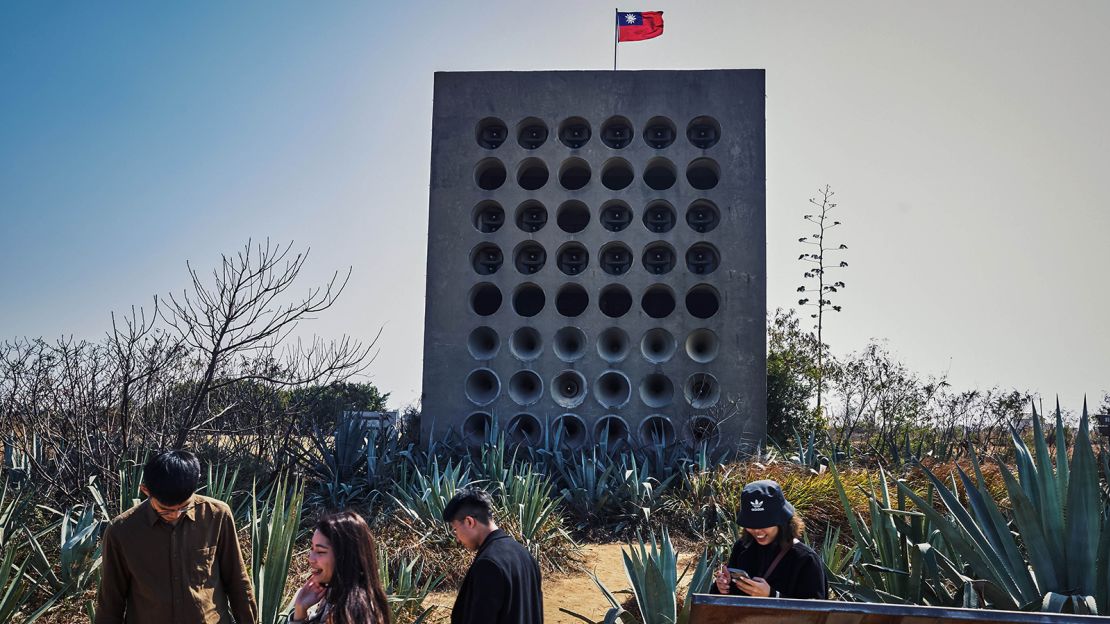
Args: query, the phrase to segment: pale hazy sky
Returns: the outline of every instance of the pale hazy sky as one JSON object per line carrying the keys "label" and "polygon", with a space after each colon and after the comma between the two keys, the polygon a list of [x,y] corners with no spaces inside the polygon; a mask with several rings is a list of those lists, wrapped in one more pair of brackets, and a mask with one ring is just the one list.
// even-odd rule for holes
{"label": "pale hazy sky", "polygon": [[[613,4],[583,1],[398,3],[192,2],[168,6],[40,1],[3,3],[0,15],[0,339],[27,335],[100,337],[109,325],[109,313],[186,286],[185,260],[207,268],[254,236],[313,248],[303,289],[333,269],[354,266],[350,290],[312,328],[321,335],[370,337],[384,327],[371,377],[399,406],[419,396],[433,71],[611,69]],[[665,10],[666,31],[658,40],[621,44],[620,69],[765,68],[767,84],[768,306],[792,306],[803,269],[797,261],[808,198],[827,182],[836,192],[842,240],[850,247],[841,312],[825,330],[835,353],[858,350],[875,336],[919,373],[948,374],[956,388],[1002,386],[1060,395],[1065,407],[1077,408],[1085,392],[1096,406],[1110,386],[1109,202],[1106,198],[1110,144],[1110,2],[818,2],[693,1],[619,5],[622,10]]]}

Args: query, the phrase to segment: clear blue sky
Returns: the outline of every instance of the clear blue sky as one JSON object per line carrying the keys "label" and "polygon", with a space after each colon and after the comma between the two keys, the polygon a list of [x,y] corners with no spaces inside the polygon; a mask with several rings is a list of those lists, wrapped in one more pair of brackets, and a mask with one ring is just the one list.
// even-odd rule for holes
{"label": "clear blue sky", "polygon": [[[384,326],[372,380],[404,404],[419,395],[432,74],[439,70],[605,69],[612,63],[612,7],[584,1],[553,3],[192,3],[156,7],[143,3],[7,2],[0,12],[0,339],[26,335],[101,337],[111,312],[185,286],[184,260],[205,267],[254,236],[313,248],[304,288],[338,268],[355,268],[345,298],[311,328],[319,334],[371,337]],[[791,306],[802,269],[796,261],[807,199],[825,182],[836,190],[851,264],[839,314],[825,334],[838,354],[862,348],[870,337],[888,338],[894,351],[920,373],[947,373],[958,387],[1008,386],[1061,395],[1066,407],[1110,390],[1109,281],[1106,276],[1110,214],[1102,197],[1110,147],[1110,37],[1110,3],[954,2],[913,3],[699,1],[620,6],[623,10],[665,10],[666,33],[657,40],[621,45],[621,69],[755,67],[767,69],[769,305]]]}

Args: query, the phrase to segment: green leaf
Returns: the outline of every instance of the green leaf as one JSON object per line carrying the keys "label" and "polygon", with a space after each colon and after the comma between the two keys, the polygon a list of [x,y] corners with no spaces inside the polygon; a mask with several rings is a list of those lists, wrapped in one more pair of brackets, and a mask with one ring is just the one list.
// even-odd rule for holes
{"label": "green leaf", "polygon": [[1001,459],[996,459],[1010,498],[1014,521],[1024,543],[1029,559],[1029,563],[1037,580],[1040,592],[1058,589],[1065,583],[1056,566],[1056,561],[1063,561],[1063,553],[1052,552],[1052,544],[1045,537],[1040,514]]}
{"label": "green leaf", "polygon": [[1098,471],[1089,437],[1089,428],[1087,408],[1085,402],[1073,450],[1067,494],[1067,512],[1066,523],[1068,584],[1074,594],[1095,595],[1098,575],[1095,566],[1097,553],[1091,546],[1100,542],[1102,505]]}

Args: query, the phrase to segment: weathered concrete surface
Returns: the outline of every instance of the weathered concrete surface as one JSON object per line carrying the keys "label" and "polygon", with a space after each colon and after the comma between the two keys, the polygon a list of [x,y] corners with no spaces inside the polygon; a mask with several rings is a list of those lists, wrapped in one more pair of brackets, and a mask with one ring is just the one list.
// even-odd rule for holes
{"label": "weathered concrete surface", "polygon": [[[765,431],[766,363],[765,359],[766,253],[764,72],[760,70],[715,70],[711,71],[601,71],[437,73],[435,77],[423,385],[423,439],[443,438],[453,431],[478,437],[481,427],[463,428],[469,415],[485,412],[504,431],[518,414],[531,414],[545,427],[567,412],[578,416],[588,429],[587,443],[596,440],[593,429],[602,418],[614,414],[628,424],[631,444],[641,443],[640,425],[654,414],[669,420],[678,438],[690,440],[692,419],[704,417],[720,422],[721,445],[753,444]],[[611,326],[623,329],[631,337],[631,351],[622,362],[606,362],[595,347],[600,334]],[[697,284],[709,284],[720,294],[720,310],[705,320],[689,314],[684,295]],[[501,384],[494,400],[479,406],[465,393],[468,374],[481,367],[493,372]],[[558,330],[579,327],[588,341],[584,356],[572,362],[561,361],[553,347]],[[686,223],[686,209],[699,198],[714,202],[721,212],[717,228],[701,234]],[[618,240],[632,250],[633,262],[626,275],[612,276],[600,268],[601,248]],[[619,283],[631,292],[632,310],[618,318],[609,318],[598,306],[603,287]],[[539,400],[523,406],[509,394],[510,379],[520,370],[533,371],[543,385]],[[683,396],[689,377],[704,372],[718,379],[720,397],[712,407]],[[692,359],[683,345],[692,331],[708,328],[719,340],[717,356],[707,363]],[[527,362],[515,357],[508,346],[514,330],[532,327],[544,342],[540,356]],[[645,333],[658,327],[672,334],[678,347],[669,359],[643,356],[639,345]],[[568,234],[555,222],[560,204],[578,199],[589,209],[590,221],[582,231]],[[575,318],[559,314],[555,304],[560,286],[578,283],[590,298],[584,312]],[[663,275],[650,274],[641,257],[647,246],[661,240],[675,250],[675,267]],[[603,205],[615,198],[627,203],[635,215],[630,225],[618,233],[603,228],[598,217]],[[699,191],[686,178],[687,165],[701,157],[713,159],[721,171],[716,187]],[[690,272],[685,257],[692,245],[705,242],[719,250],[719,266],[706,276]],[[524,283],[537,285],[546,298],[541,312],[530,318],[513,311],[513,292]],[[720,125],[720,141],[704,150],[686,137],[687,124],[701,116],[711,116]],[[602,125],[614,115],[626,118],[636,133],[628,146],[614,150],[601,141]],[[658,199],[673,205],[677,222],[667,233],[652,232],[642,221],[647,206]],[[627,188],[612,191],[601,183],[603,165],[615,157],[627,160],[636,176]],[[653,190],[644,180],[644,171],[655,158],[664,158],[674,164],[678,181],[667,190]],[[570,277],[557,267],[557,251],[571,241],[582,245],[590,256],[585,270]],[[675,310],[661,318],[650,317],[640,300],[653,284],[674,292]],[[503,296],[498,310],[489,316],[476,315],[468,298],[478,283],[493,284]],[[517,207],[532,199],[546,206],[547,224],[536,232],[524,232],[514,223]],[[490,199],[504,209],[505,222],[496,232],[482,233],[472,225],[475,207]],[[592,171],[590,181],[580,190],[568,190],[559,183],[559,170],[571,157],[584,160]],[[561,121],[580,116],[590,124],[591,137],[581,148],[570,148],[557,138]],[[677,131],[673,144],[657,150],[644,140],[645,125],[656,116],[670,119]],[[552,398],[551,383],[566,369],[580,373],[587,385],[585,397]],[[613,406],[598,381],[609,370],[620,371],[632,385],[629,401]],[[547,256],[539,271],[525,276],[515,266],[514,253],[525,241],[539,244]],[[538,149],[524,149],[516,139],[518,124],[531,117],[544,122],[550,135]],[[482,190],[476,181],[478,163],[492,157],[504,164],[508,177],[498,189]],[[526,190],[517,181],[518,167],[528,158],[545,164],[550,178],[537,190]],[[495,149],[480,147],[477,138],[480,121],[492,117],[504,121],[509,136]],[[477,274],[471,255],[482,244],[499,248],[503,262],[493,274]],[[477,360],[468,348],[468,337],[478,326],[491,328],[501,342],[495,354],[481,352],[488,342],[477,344]],[[646,402],[638,387],[651,374],[649,392]],[[673,388],[673,399],[666,400],[667,379]],[[477,383],[470,395],[483,394]],[[482,254],[494,266],[497,257]],[[516,388],[520,400],[527,388]]]}

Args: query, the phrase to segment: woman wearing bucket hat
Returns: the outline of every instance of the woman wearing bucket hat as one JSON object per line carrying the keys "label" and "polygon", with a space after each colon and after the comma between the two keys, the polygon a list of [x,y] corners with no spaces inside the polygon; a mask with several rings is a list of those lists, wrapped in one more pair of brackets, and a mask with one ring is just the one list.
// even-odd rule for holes
{"label": "woman wearing bucket hat", "polygon": [[728,563],[719,568],[710,593],[718,594],[741,593],[752,596],[806,599],[825,599],[827,595],[824,567],[817,553],[798,539],[804,530],[804,523],[795,514],[793,506],[786,500],[778,483],[769,480],[748,483],[742,491],[738,522],[744,529],[744,536],[734,545]]}

